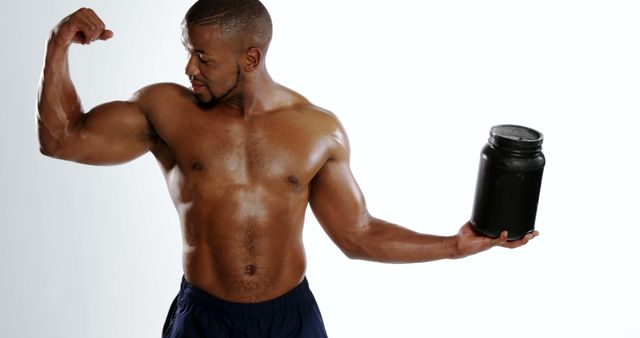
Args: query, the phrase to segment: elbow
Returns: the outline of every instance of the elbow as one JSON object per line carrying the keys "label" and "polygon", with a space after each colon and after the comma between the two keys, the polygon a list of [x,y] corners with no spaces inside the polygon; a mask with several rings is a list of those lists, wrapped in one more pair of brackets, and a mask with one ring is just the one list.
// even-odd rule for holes
{"label": "elbow", "polygon": [[358,251],[347,251],[343,250],[343,252],[347,258],[348,258],[351,260],[364,260],[368,261],[369,260],[373,260],[368,256],[363,254],[362,252]]}
{"label": "elbow", "polygon": [[43,155],[54,159],[58,159],[67,160],[65,157],[61,147],[57,146],[45,146],[41,144],[39,147],[39,152]]}
{"label": "elbow", "polygon": [[39,152],[44,156],[56,158],[59,154],[60,150],[59,142],[56,142],[47,137],[44,137],[41,132],[39,135]]}
{"label": "elbow", "polygon": [[47,147],[41,144],[40,143],[39,149],[40,153],[45,156],[54,158],[58,158],[58,154],[57,156],[58,151],[51,148],[52,147]]}
{"label": "elbow", "polygon": [[44,124],[42,120],[38,118],[37,123],[37,131],[39,147],[39,152],[43,155],[54,158],[59,158],[61,153],[62,147],[62,137],[53,132]]}
{"label": "elbow", "polygon": [[351,260],[366,260],[366,256],[364,255],[359,251],[355,250],[347,249],[343,247],[340,247],[341,250],[345,256]]}
{"label": "elbow", "polygon": [[352,260],[356,260],[364,258],[363,257],[359,252],[359,251],[353,249],[353,248],[345,246],[346,245],[339,245],[340,250],[341,250],[346,257]]}
{"label": "elbow", "polygon": [[61,157],[62,148],[61,141],[55,138],[51,135],[45,130],[39,129],[38,133],[39,145],[39,152],[43,155],[48,157],[57,158]]}
{"label": "elbow", "polygon": [[354,235],[352,236],[345,237],[337,241],[337,245],[346,257],[353,260],[371,260],[371,255],[366,248],[365,243],[366,241],[360,236]]}
{"label": "elbow", "polygon": [[365,219],[367,220],[362,220],[358,226],[348,227],[344,227],[350,230],[343,232],[333,240],[347,258],[354,260],[377,260],[376,257],[378,254],[376,247],[377,246],[376,241],[378,240],[375,235],[375,232],[371,226],[371,219]]}
{"label": "elbow", "polygon": [[42,155],[50,157],[51,155],[51,154],[50,150],[46,149],[41,143],[39,146],[39,151]]}

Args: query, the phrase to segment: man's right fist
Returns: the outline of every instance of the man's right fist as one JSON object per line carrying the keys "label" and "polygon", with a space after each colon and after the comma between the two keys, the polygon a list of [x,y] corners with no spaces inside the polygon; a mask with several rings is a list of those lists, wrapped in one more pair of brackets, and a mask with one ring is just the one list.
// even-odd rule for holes
{"label": "man's right fist", "polygon": [[92,9],[86,8],[82,8],[61,20],[52,31],[50,39],[62,47],[66,47],[73,43],[88,44],[96,40],[105,40],[109,39],[113,36],[113,32],[105,28],[105,25]]}

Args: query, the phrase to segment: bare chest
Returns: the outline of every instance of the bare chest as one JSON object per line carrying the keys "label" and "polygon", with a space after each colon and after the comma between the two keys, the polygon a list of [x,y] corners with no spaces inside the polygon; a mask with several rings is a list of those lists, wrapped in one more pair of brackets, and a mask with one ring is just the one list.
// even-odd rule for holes
{"label": "bare chest", "polygon": [[245,187],[259,187],[273,193],[288,191],[305,188],[326,160],[327,151],[324,136],[306,120],[293,114],[282,114],[273,116],[256,118],[248,121],[240,118],[214,117],[209,116],[177,120],[166,126],[161,135],[173,159],[173,166],[165,172],[169,185],[181,191],[174,191],[185,198],[193,194],[219,195]]}

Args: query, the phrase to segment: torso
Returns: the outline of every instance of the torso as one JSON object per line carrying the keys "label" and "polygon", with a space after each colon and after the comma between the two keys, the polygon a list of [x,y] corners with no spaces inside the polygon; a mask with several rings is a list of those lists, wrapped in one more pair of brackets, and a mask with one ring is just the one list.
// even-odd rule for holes
{"label": "torso", "polygon": [[183,234],[183,267],[187,281],[222,299],[238,302],[256,302],[275,298],[296,286],[305,275],[305,257],[302,239],[302,229],[309,196],[310,181],[330,157],[333,140],[331,136],[337,125],[333,117],[292,92],[293,99],[277,109],[247,118],[225,106],[203,109],[197,105],[190,91],[180,86],[167,84],[163,96],[146,114],[159,138],[153,151],[164,173],[171,197],[178,212]]}

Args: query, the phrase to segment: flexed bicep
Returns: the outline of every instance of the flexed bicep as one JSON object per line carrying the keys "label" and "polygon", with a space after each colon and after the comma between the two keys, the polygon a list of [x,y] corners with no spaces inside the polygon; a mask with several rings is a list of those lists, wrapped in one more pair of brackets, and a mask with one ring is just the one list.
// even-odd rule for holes
{"label": "flexed bicep", "polygon": [[88,164],[101,165],[109,165],[127,162],[142,155],[151,149],[156,137],[153,128],[145,115],[135,102],[125,101],[116,101],[97,106],[80,118],[77,123],[72,127],[62,143],[58,152],[52,155],[57,158]]}
{"label": "flexed bicep", "polygon": [[[140,91],[131,101],[119,101],[103,104],[85,113],[70,76],[68,54],[70,46],[73,42],[87,44],[93,41],[109,39],[113,34],[92,9],[82,8],[61,20],[53,29],[49,37],[38,95],[37,116],[37,123],[40,151],[47,156],[89,164],[115,164],[125,162],[137,157],[151,149],[153,130],[142,108],[145,102],[141,98],[148,90]],[[152,95],[145,94],[149,99]]]}

